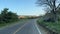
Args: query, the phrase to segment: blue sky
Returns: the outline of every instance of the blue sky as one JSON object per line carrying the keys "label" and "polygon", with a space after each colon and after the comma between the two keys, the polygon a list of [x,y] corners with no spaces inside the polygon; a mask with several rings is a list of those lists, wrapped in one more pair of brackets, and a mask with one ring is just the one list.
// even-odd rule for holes
{"label": "blue sky", "polygon": [[[9,10],[13,12],[18,14],[19,15],[39,15],[44,14],[44,11],[42,10],[43,8],[42,7],[38,7],[37,4],[35,4],[37,0],[0,0],[0,10],[1,10],[4,8],[9,8]],[[0,11],[0,12],[1,12],[2,11]]]}

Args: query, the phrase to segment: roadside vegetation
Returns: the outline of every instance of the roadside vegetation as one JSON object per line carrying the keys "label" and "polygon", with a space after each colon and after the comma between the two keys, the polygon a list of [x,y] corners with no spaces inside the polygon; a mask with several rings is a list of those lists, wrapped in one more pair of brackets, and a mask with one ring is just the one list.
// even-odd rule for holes
{"label": "roadside vegetation", "polygon": [[5,8],[1,11],[0,16],[0,27],[4,26],[11,23],[15,22],[19,20],[18,17],[18,15],[17,14],[10,11],[9,10],[8,8]]}
{"label": "roadside vegetation", "polygon": [[[60,3],[58,1],[60,0],[38,0],[37,4],[40,6],[42,5],[45,6],[46,10],[46,14],[41,17],[39,17],[41,18],[37,20],[38,24],[46,29],[51,33],[49,34],[60,34]],[[58,5],[55,4],[59,3],[58,4]]]}

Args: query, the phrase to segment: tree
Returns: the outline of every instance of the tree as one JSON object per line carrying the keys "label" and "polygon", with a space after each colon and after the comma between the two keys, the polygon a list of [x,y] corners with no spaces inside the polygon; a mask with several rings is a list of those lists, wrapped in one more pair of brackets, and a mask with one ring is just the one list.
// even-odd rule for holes
{"label": "tree", "polygon": [[38,6],[43,6],[41,5],[48,7],[50,9],[50,13],[54,16],[52,17],[53,19],[51,20],[57,21],[57,13],[56,13],[58,8],[60,7],[60,3],[56,3],[60,0],[38,0],[38,2],[36,2],[40,5]]}
{"label": "tree", "polygon": [[1,12],[0,17],[0,23],[7,23],[18,20],[18,15],[17,14],[7,10],[10,10],[8,8],[4,8]]}
{"label": "tree", "polygon": [[3,15],[7,14],[9,9],[8,8],[4,8],[2,12],[0,13]]}
{"label": "tree", "polygon": [[8,8],[4,8],[1,12],[1,18],[0,16],[2,22],[3,20],[4,22],[7,21],[7,20]]}

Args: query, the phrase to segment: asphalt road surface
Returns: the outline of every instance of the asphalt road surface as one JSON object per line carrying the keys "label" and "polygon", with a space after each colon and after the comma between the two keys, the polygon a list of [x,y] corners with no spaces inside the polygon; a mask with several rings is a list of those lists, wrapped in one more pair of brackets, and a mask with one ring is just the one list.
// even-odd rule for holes
{"label": "asphalt road surface", "polygon": [[0,29],[0,34],[40,34],[40,32],[37,27],[35,23],[36,23],[36,19],[30,19],[29,21],[22,25],[18,24],[14,26],[5,28],[1,30]]}

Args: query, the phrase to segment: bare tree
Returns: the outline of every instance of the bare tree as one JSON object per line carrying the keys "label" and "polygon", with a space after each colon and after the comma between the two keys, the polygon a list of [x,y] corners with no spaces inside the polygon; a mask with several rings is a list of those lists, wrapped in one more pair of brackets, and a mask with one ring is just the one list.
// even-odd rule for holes
{"label": "bare tree", "polygon": [[51,10],[50,13],[52,13],[54,15],[53,18],[54,21],[58,20],[57,19],[57,13],[56,15],[57,10],[60,6],[60,3],[58,1],[60,0],[38,0],[37,3],[39,6],[43,6],[41,5],[46,6]]}

